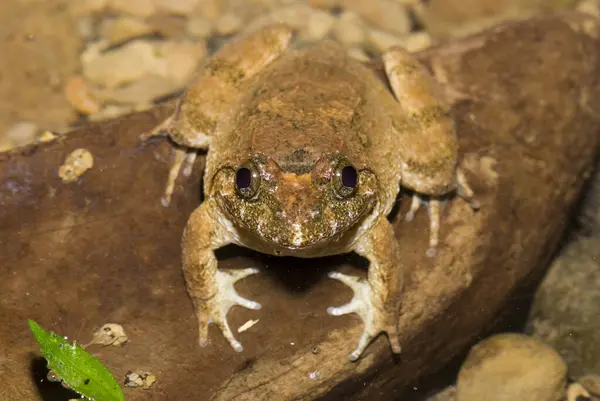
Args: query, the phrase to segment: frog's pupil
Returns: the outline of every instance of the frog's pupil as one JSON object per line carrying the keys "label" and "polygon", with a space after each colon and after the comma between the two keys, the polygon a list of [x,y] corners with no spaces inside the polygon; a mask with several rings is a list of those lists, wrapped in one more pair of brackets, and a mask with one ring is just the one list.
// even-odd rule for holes
{"label": "frog's pupil", "polygon": [[342,169],[341,175],[342,183],[345,187],[354,188],[357,186],[358,182],[358,176],[357,172],[355,168],[351,166],[347,166]]}
{"label": "frog's pupil", "polygon": [[238,170],[236,174],[236,186],[240,189],[245,189],[251,186],[252,174],[250,170],[247,168],[243,167],[239,169]]}

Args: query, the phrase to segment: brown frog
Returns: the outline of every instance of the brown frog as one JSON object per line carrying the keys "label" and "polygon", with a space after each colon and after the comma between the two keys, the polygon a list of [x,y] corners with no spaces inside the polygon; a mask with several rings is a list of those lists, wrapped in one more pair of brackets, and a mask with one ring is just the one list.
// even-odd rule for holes
{"label": "brown frog", "polygon": [[457,165],[457,141],[447,105],[437,91],[436,83],[412,55],[403,49],[392,48],[382,56],[392,93],[373,71],[348,55],[344,49],[329,41],[290,51],[293,34],[289,27],[278,24],[263,28],[223,47],[204,65],[199,75],[182,97],[174,114],[145,137],[167,133],[177,147],[162,204],[168,205],[180,169],[185,163],[184,174],[189,175],[197,150],[208,150],[204,178],[205,201],[192,213],[183,236],[182,247],[183,269],[188,292],[193,302],[199,326],[199,345],[208,345],[208,325],[214,322],[236,351],[242,351],[242,345],[234,337],[227,323],[227,313],[234,304],[255,310],[261,307],[258,303],[241,297],[234,288],[235,282],[259,271],[252,268],[235,271],[218,270],[215,249],[234,243],[267,254],[312,258],[355,251],[370,262],[367,281],[333,271],[329,276],[346,284],[354,291],[354,298],[347,305],[327,308],[330,315],[357,313],[364,322],[364,330],[349,358],[356,361],[374,337],[383,332],[387,333],[394,353],[400,352],[397,329],[398,310],[402,295],[403,273],[393,228],[386,218],[394,205],[401,186],[416,192],[408,217],[412,217],[422,202],[427,204],[430,217],[430,251],[438,244],[440,197],[455,191],[467,199],[473,195]]}

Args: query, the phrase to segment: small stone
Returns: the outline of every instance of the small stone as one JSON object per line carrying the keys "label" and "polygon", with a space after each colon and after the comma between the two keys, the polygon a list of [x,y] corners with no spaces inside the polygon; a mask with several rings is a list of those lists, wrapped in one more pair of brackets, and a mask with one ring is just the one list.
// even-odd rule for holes
{"label": "small stone", "polygon": [[98,112],[101,108],[90,88],[84,78],[80,76],[73,76],[67,80],[64,91],[66,97],[68,101],[76,111],[84,115],[89,115]]}
{"label": "small stone", "polygon": [[199,65],[205,57],[207,53],[205,42],[189,43],[165,42],[156,45],[156,49],[155,53],[162,57],[163,64],[162,69],[157,69],[152,72],[159,73],[179,85],[186,85],[191,80]]}
{"label": "small stone", "polygon": [[428,32],[424,31],[415,32],[403,37],[402,40],[403,41],[402,45],[407,51],[412,52],[418,52],[424,50],[428,48],[432,45],[433,41],[431,37]]}
{"label": "small stone", "polygon": [[48,130],[46,130],[40,135],[36,138],[36,142],[39,143],[47,143],[52,141],[59,137],[58,136],[58,135]]}
{"label": "small stone", "polygon": [[193,15],[207,19],[211,21],[216,21],[222,14],[226,5],[220,0],[199,0],[199,1],[194,11]]}
{"label": "small stone", "polygon": [[102,37],[107,40],[110,45],[117,45],[140,36],[148,35],[154,32],[154,29],[147,23],[135,17],[128,16],[120,17],[119,18],[105,21],[102,25]]}
{"label": "small stone", "polygon": [[124,381],[125,386],[133,388],[140,387],[144,389],[149,389],[156,381],[156,376],[149,372],[129,372],[126,374],[125,383]]}
{"label": "small stone", "polygon": [[88,150],[81,148],[75,150],[70,154],[67,157],[64,164],[59,167],[58,173],[60,178],[66,183],[77,181],[81,175],[82,175],[93,166],[93,156]]}
{"label": "small stone", "polygon": [[307,25],[303,32],[307,40],[317,41],[325,37],[331,30],[335,22],[335,18],[330,14],[324,11],[318,10],[314,10],[310,15],[308,19]]}
{"label": "small stone", "polygon": [[403,46],[403,39],[396,35],[392,34],[387,31],[384,31],[376,29],[369,29],[368,32],[369,44],[376,48],[379,52],[383,52],[394,46]]}
{"label": "small stone", "polygon": [[108,6],[112,10],[121,13],[123,13],[143,18],[153,15],[156,11],[154,0],[109,0]]}
{"label": "small stone", "polygon": [[596,0],[583,0],[577,5],[576,10],[580,12],[589,14],[595,17],[600,18],[600,3]]}
{"label": "small stone", "polygon": [[360,46],[365,42],[366,36],[364,23],[358,14],[350,11],[344,11],[335,23],[333,29],[333,33],[336,39],[346,46]]}
{"label": "small stone", "polygon": [[310,16],[314,13],[314,9],[305,4],[299,3],[279,8],[272,12],[271,17],[276,22],[286,24],[295,29],[303,29],[307,26]]}
{"label": "small stone", "polygon": [[128,342],[129,340],[122,326],[118,324],[112,323],[105,324],[93,334],[93,338],[91,344],[95,344],[107,346],[109,345],[116,346],[120,346]]}
{"label": "small stone", "polygon": [[200,0],[155,0],[155,4],[158,10],[162,11],[176,15],[180,15],[185,16],[191,14],[198,4]]}
{"label": "small stone", "polygon": [[98,97],[105,103],[112,103],[130,105],[145,104],[150,103],[157,99],[170,95],[182,89],[182,85],[178,85],[174,80],[163,76],[153,74],[149,74],[130,84],[120,88],[103,91],[98,93]]}
{"label": "small stone", "polygon": [[98,112],[89,116],[89,121],[100,121],[112,119],[128,114],[132,112],[132,107],[128,106],[116,105],[108,105]]}
{"label": "small stone", "polygon": [[23,121],[15,124],[7,131],[5,135],[9,148],[15,148],[27,145],[35,141],[35,138],[38,131],[38,127],[35,123]]}
{"label": "small stone", "polygon": [[557,352],[547,345],[534,338],[515,333],[503,333],[491,337],[474,346],[469,353],[459,372],[456,388],[456,401],[463,401],[558,401],[562,399],[565,390],[567,369],[566,365]]}
{"label": "small stone", "polygon": [[241,27],[243,22],[241,18],[235,14],[231,13],[226,13],[222,17],[218,19],[215,25],[215,31],[219,34],[224,36],[231,35],[239,31]]}
{"label": "small stone", "polygon": [[138,80],[143,76],[148,74],[157,68],[157,58],[154,51],[154,46],[148,41],[136,40],[121,47],[104,53],[94,54],[94,50],[91,50],[89,55],[85,53],[81,56],[82,61],[83,73],[86,79],[91,82],[102,87],[114,87]]}
{"label": "small stone", "polygon": [[362,62],[366,62],[370,60],[370,58],[362,48],[358,47],[352,47],[347,50],[348,55]]}
{"label": "small stone", "polygon": [[213,31],[214,27],[214,23],[205,18],[199,17],[195,17],[189,19],[186,24],[186,33],[192,37],[205,39],[211,35]]}
{"label": "small stone", "polygon": [[399,35],[409,33],[411,29],[411,23],[407,8],[399,2],[392,0],[371,0],[367,1],[361,0],[343,0],[342,5],[345,9],[353,11],[360,15],[363,19],[379,29],[386,30],[394,34]]}

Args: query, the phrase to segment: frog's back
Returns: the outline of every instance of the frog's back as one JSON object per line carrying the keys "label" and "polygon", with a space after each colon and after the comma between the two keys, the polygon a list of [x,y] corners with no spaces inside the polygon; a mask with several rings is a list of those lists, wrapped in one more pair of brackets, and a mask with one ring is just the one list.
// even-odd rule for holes
{"label": "frog's back", "polygon": [[310,168],[323,154],[341,153],[348,157],[357,167],[366,166],[377,170],[377,163],[383,160],[392,164],[393,136],[389,104],[394,102],[392,95],[374,73],[357,61],[349,57],[343,49],[330,41],[283,55],[266,70],[244,88],[244,95],[220,128],[221,135],[216,146],[220,148],[218,153],[230,160],[234,160],[245,154],[258,153],[270,156],[283,170],[295,171]]}

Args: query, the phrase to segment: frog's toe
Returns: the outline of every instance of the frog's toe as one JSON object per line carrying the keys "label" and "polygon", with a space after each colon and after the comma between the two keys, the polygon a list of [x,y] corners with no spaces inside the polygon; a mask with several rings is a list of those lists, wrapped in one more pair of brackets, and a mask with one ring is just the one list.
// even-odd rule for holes
{"label": "frog's toe", "polygon": [[[366,280],[336,272],[331,272],[328,277],[338,280],[347,285],[353,290],[354,294],[352,300],[348,303],[339,307],[330,307],[326,310],[330,315],[337,316],[352,313],[358,314],[364,323],[364,328],[356,348],[350,353],[349,358],[352,362],[358,360],[371,341],[381,332],[387,332],[393,352],[397,353],[401,352],[395,325],[386,326],[375,322],[378,321],[383,322],[388,320],[383,313],[374,308],[372,300],[372,291],[370,285]],[[391,317],[392,321],[396,321],[394,317]]]}
{"label": "frog's toe", "polygon": [[215,324],[229,343],[236,352],[240,352],[244,349],[240,342],[236,340],[231,330],[227,321],[227,314],[232,307],[238,305],[249,309],[256,310],[260,309],[261,305],[257,302],[245,298],[239,295],[234,287],[234,283],[250,275],[258,273],[258,269],[250,268],[230,271],[217,271],[216,277],[217,291],[213,297],[207,300],[199,300],[198,303],[197,313],[199,326],[199,343],[202,348],[208,345],[208,325]]}

